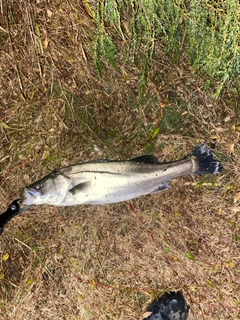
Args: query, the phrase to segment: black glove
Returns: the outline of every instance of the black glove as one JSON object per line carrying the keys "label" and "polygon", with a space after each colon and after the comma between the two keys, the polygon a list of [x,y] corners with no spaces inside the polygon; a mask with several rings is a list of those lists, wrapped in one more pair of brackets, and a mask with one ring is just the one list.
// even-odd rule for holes
{"label": "black glove", "polygon": [[164,293],[160,298],[156,300],[148,307],[148,311],[152,312],[152,314],[148,317],[142,320],[187,320],[188,315],[188,311],[189,309],[183,296],[181,292],[171,292],[169,293]]}

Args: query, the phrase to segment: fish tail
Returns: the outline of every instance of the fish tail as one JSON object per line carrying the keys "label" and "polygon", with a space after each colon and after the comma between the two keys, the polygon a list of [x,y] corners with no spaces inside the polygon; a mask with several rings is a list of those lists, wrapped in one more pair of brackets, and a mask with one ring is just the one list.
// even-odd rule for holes
{"label": "fish tail", "polygon": [[188,157],[189,157],[195,160],[196,168],[195,168],[193,173],[196,174],[217,174],[221,172],[223,168],[222,164],[214,157],[212,150],[208,149],[206,145],[205,144],[201,144],[195,148],[189,155]]}

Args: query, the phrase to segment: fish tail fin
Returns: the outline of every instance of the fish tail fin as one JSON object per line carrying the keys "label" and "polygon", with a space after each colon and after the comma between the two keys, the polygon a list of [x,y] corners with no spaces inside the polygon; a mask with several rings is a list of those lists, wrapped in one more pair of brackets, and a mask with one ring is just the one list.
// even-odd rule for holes
{"label": "fish tail fin", "polygon": [[201,144],[195,148],[189,155],[188,157],[189,157],[195,160],[196,168],[195,168],[193,173],[196,174],[217,174],[221,172],[223,168],[222,164],[214,157],[212,150],[208,149],[206,145],[205,144]]}

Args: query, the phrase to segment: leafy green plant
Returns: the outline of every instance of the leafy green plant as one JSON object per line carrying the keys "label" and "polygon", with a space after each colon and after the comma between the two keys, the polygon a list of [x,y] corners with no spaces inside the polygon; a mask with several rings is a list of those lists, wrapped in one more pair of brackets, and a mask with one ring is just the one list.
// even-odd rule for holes
{"label": "leafy green plant", "polygon": [[108,0],[104,1],[98,0],[96,8],[96,22],[97,26],[93,49],[94,55],[94,60],[98,70],[101,69],[100,61],[103,56],[113,66],[118,52],[116,38],[128,42],[127,57],[128,61],[138,63],[142,70],[140,82],[143,89],[145,85],[152,57],[154,53],[156,39],[160,38],[165,46],[166,53],[170,53],[176,63],[181,55],[186,55],[198,73],[207,77],[206,86],[216,82],[216,96],[219,96],[226,83],[239,77],[240,65],[240,3],[235,0],[230,0],[226,2],[206,1],[193,0],[188,2],[181,0],[142,0],[138,1],[134,0],[126,1]]}

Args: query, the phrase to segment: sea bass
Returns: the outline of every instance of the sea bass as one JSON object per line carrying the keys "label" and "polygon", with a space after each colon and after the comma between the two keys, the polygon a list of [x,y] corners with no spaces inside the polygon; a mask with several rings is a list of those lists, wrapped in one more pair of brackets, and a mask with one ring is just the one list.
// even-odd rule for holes
{"label": "sea bass", "polygon": [[120,202],[132,199],[143,195],[147,195],[165,190],[169,187],[168,182],[175,178],[186,175],[193,174],[216,174],[222,171],[223,168],[221,164],[214,156],[211,150],[208,149],[205,144],[200,144],[187,156],[181,160],[164,163],[160,163],[156,157],[152,155],[147,155],[124,161],[114,160],[102,160],[78,164],[62,168],[47,175],[40,180],[24,188],[26,199],[22,202],[27,205],[40,204],[45,204],[61,206],[68,206],[84,204],[94,204],[101,205]]}

